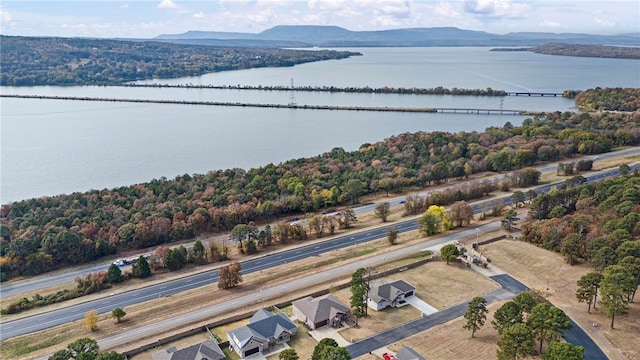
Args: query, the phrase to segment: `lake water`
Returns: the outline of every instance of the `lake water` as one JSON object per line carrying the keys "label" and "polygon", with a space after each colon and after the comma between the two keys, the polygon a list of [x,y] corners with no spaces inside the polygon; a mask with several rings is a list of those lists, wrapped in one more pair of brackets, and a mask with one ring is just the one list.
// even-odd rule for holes
{"label": "lake water", "polygon": [[[1,147],[1,203],[35,197],[129,185],[165,176],[171,178],[183,174],[205,173],[211,170],[238,167],[245,169],[295,158],[314,156],[338,146],[355,151],[362,143],[378,141],[399,133],[421,131],[478,131],[507,122],[518,124],[526,117],[502,115],[430,114],[224,107],[184,105],[91,102],[2,98],[0,133]],[[342,60],[312,63],[286,68],[267,68],[209,74],[198,77],[139,82],[145,83],[233,85],[289,85],[292,78],[295,86],[380,87],[400,87],[491,88],[510,91],[561,92],[566,89],[584,89],[596,87],[638,87],[640,83],[640,61],[539,55],[527,52],[489,52],[487,48],[356,48],[365,55]],[[572,110],[573,101],[565,98],[436,96],[294,92],[298,105],[343,105],[405,107],[459,107],[559,111]],[[24,94],[287,104],[291,96],[290,92],[193,89],[93,87],[0,87],[2,94]]]}

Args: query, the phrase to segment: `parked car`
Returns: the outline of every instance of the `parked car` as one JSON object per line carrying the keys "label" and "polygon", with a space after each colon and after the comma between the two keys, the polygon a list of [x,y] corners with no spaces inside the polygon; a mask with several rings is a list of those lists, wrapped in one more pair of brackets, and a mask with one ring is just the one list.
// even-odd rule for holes
{"label": "parked car", "polygon": [[392,354],[388,353],[384,353],[382,356],[384,360],[397,360],[397,358]]}

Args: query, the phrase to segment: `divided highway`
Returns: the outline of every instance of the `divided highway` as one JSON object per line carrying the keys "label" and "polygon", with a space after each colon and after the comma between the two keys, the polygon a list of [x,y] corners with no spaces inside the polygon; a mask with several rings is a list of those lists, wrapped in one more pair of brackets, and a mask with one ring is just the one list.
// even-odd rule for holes
{"label": "divided highway", "polygon": [[[13,337],[41,330],[83,318],[88,311],[95,310],[101,313],[109,312],[116,307],[123,307],[140,303],[163,296],[168,296],[217,282],[217,269],[205,272],[118,294],[55,310],[0,324],[0,341]],[[386,227],[381,227],[376,229],[366,230],[359,233],[355,233],[281,252],[267,255],[243,262],[243,275],[291,262],[322,254],[332,250],[346,247],[386,237]],[[417,229],[417,223],[413,219],[393,224],[399,233]],[[590,181],[595,181],[606,177],[618,175],[618,170],[614,169],[592,174],[586,178]],[[538,191],[547,191],[551,188],[563,183],[559,182],[540,187]],[[479,205],[475,205],[473,210],[480,211]],[[511,201],[508,197],[503,200]]]}
{"label": "divided highway", "polygon": [[[35,291],[49,287],[73,282],[76,277],[83,277],[93,272],[102,271],[106,271],[111,262],[106,262],[101,264],[65,272],[53,273],[47,276],[41,276],[10,284],[4,284],[0,285],[0,299],[6,297]],[[610,153],[600,154],[592,160],[602,160],[631,155],[640,154],[640,147],[636,147]],[[357,216],[364,213],[373,212],[377,204],[371,203],[353,208]],[[557,164],[551,164],[538,167],[536,169],[543,173],[557,170]],[[396,198],[387,200],[391,207],[400,205],[405,198]],[[420,196],[426,196],[430,191],[425,191],[418,194]]]}

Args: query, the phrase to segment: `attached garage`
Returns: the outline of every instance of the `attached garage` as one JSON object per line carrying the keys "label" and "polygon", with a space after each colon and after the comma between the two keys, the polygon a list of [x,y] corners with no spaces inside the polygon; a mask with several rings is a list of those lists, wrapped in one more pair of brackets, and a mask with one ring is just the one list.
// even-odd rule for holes
{"label": "attached garage", "polygon": [[329,320],[327,318],[326,320],[315,323],[314,324],[314,329],[320,328],[321,327],[327,325]]}
{"label": "attached garage", "polygon": [[245,350],[244,357],[247,357],[254,354],[258,353],[260,350],[259,346],[254,348],[246,351]]}

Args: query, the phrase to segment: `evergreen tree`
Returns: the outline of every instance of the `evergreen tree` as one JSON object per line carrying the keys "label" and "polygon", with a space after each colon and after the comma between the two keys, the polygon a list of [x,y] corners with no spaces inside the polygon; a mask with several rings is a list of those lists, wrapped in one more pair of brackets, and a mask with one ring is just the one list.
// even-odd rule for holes
{"label": "evergreen tree", "polygon": [[113,309],[111,314],[113,318],[116,318],[116,323],[119,323],[122,317],[126,316],[126,312],[121,308],[119,307],[115,307],[117,308]]}
{"label": "evergreen tree", "polygon": [[584,352],[585,350],[583,346],[576,346],[569,343],[556,342],[551,342],[542,357],[543,360],[584,360]]}
{"label": "evergreen tree", "polygon": [[322,352],[323,352],[325,348],[334,348],[339,346],[335,340],[331,338],[322,338],[314,348],[313,353],[311,357],[311,360],[322,360]]}
{"label": "evergreen tree", "polygon": [[586,302],[588,305],[588,313],[590,313],[591,305],[593,304],[595,309],[595,307],[598,289],[603,278],[603,275],[598,272],[593,272],[583,275],[577,282],[578,288],[576,291],[576,296],[579,302]]}
{"label": "evergreen tree", "polygon": [[530,328],[523,323],[519,323],[504,329],[498,344],[497,356],[499,360],[514,360],[536,355],[535,343],[533,334]]}
{"label": "evergreen tree", "polygon": [[279,360],[299,360],[299,357],[296,352],[295,349],[289,348],[284,350],[279,353]]}
{"label": "evergreen tree", "polygon": [[118,283],[122,281],[122,273],[120,267],[112,263],[109,267],[107,271],[106,277],[108,282],[113,284]]}
{"label": "evergreen tree", "polygon": [[366,268],[359,268],[352,274],[351,287],[351,292],[350,303],[352,310],[353,315],[356,317],[356,326],[359,318],[366,316],[367,312],[367,300],[369,287],[364,277],[366,272]]}
{"label": "evergreen tree", "polygon": [[486,307],[487,301],[482,297],[474,297],[469,304],[467,312],[464,315],[464,317],[467,321],[463,327],[468,330],[472,330],[472,339],[476,331],[477,330],[484,325],[486,319],[486,315],[488,311]]}
{"label": "evergreen tree", "polygon": [[504,304],[495,312],[493,316],[494,320],[493,319],[491,323],[498,333],[501,334],[508,327],[518,323],[523,323],[523,317],[522,310],[516,302],[512,301],[509,301]]}
{"label": "evergreen tree", "polygon": [[601,289],[601,298],[600,303],[603,305],[605,313],[611,317],[611,321],[610,328],[614,328],[615,315],[624,314],[628,311],[626,307],[630,299],[630,295],[637,286],[632,274],[623,267],[618,265],[611,265],[605,269],[603,278],[600,285]]}
{"label": "evergreen tree", "polygon": [[146,257],[141,255],[138,259],[138,260],[133,266],[132,272],[134,277],[139,278],[145,278],[150,276],[151,274],[151,270],[148,262],[146,258]]}
{"label": "evergreen tree", "polygon": [[561,330],[571,329],[571,325],[568,317],[562,310],[547,303],[540,303],[533,308],[527,321],[527,324],[534,335],[539,339],[540,343],[539,353],[542,353],[543,341],[556,341],[563,337]]}

